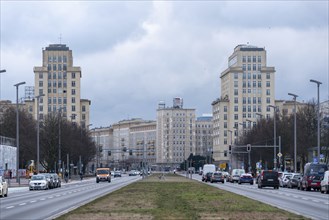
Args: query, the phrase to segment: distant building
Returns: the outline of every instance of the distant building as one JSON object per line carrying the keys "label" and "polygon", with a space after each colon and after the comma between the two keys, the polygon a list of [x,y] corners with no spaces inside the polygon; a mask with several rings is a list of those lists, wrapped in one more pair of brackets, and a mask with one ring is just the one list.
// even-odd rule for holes
{"label": "distant building", "polygon": [[157,135],[156,139],[157,141],[156,162],[158,165],[165,166],[173,168],[176,167],[186,159],[192,154],[195,155],[196,151],[195,138],[196,124],[195,109],[187,109],[183,108],[183,99],[179,98],[174,98],[173,103],[173,107],[164,108],[164,103],[161,104],[157,110],[157,124],[156,128],[157,130],[156,135]]}
{"label": "distant building", "polygon": [[229,145],[238,142],[238,135],[241,130],[250,128],[256,123],[258,114],[270,117],[273,115],[273,110],[268,105],[275,105],[275,68],[267,66],[267,57],[265,48],[261,48],[249,45],[239,45],[235,47],[233,54],[228,58],[228,68],[220,74],[221,84],[221,96],[212,103],[213,111],[213,123],[214,121],[213,141],[214,159],[219,163],[229,163],[230,158],[228,154],[224,153],[228,151]]}
{"label": "distant building", "polygon": [[196,123],[196,148],[195,155],[206,156],[210,156],[212,151],[213,151],[213,137],[212,139],[213,133],[213,120],[212,122],[213,117],[211,116],[202,116],[197,118]]}
{"label": "distant building", "polygon": [[[42,51],[43,58],[42,59],[42,66],[38,66],[34,67],[35,81],[35,86],[34,97],[29,97],[30,101],[26,100],[26,103],[30,112],[37,118],[37,97],[43,94],[45,95],[40,97],[39,108],[40,119],[42,120],[45,114],[53,113],[60,114],[65,118],[88,129],[89,117],[90,100],[85,99],[81,99],[81,76],[82,78],[81,68],[77,66],[73,66],[73,60],[72,51],[64,44],[51,44]],[[29,94],[33,94],[30,91]]]}

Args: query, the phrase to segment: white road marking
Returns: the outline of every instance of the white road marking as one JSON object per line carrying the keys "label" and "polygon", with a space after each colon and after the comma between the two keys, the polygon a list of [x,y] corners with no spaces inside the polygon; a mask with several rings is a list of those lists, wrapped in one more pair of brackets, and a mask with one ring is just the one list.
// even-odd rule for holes
{"label": "white road marking", "polygon": [[19,206],[27,205],[25,204],[27,203],[23,203],[19,204]]}
{"label": "white road marking", "polygon": [[10,209],[16,207],[14,206],[10,206],[6,207],[6,209]]}

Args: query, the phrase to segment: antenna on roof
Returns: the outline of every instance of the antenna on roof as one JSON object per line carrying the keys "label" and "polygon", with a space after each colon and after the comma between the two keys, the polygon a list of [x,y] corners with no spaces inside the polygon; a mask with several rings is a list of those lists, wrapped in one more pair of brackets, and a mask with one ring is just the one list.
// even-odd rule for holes
{"label": "antenna on roof", "polygon": [[59,38],[59,42],[61,45],[62,35],[63,34],[60,34]]}

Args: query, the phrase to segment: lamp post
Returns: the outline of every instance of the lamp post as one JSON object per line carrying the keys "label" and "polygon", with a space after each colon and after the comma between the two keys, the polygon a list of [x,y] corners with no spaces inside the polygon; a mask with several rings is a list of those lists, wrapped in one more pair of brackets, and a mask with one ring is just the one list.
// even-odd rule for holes
{"label": "lamp post", "polygon": [[[61,170],[61,161],[62,163],[61,158],[61,110],[65,108],[63,107],[61,107],[57,110],[59,111],[58,120],[58,130],[59,132],[58,139],[59,137],[58,142],[59,142],[58,149],[58,173],[62,172],[61,171],[60,168]],[[60,177],[62,177],[61,175]]]}
{"label": "lamp post", "polygon": [[296,174],[297,170],[297,139],[296,141],[297,137],[296,138],[297,134],[296,119],[296,97],[297,99],[298,95],[292,93],[288,93],[288,95],[293,96],[294,104],[294,171]]}
{"label": "lamp post", "polygon": [[39,164],[40,158],[39,159],[40,152],[39,154],[40,150],[39,150],[40,148],[39,143],[40,145],[39,136],[40,132],[39,123],[39,109],[40,97],[44,96],[44,94],[42,94],[37,96],[36,95],[37,103],[37,164],[36,162],[37,166],[36,164],[37,168],[36,166],[37,170],[36,168],[37,173],[39,173]]}
{"label": "lamp post", "polygon": [[274,169],[278,168],[277,167],[277,162],[276,147],[276,118],[277,106],[272,105],[268,105],[268,107],[270,107],[274,109],[274,114],[273,119],[274,117],[273,121],[274,119]]}
{"label": "lamp post", "polygon": [[16,88],[16,158],[16,181],[20,184],[19,174],[18,169],[19,171],[19,117],[18,100],[18,92],[19,86],[25,84],[25,82],[21,82],[14,85]]}
{"label": "lamp post", "polygon": [[[0,111],[1,109],[1,74],[0,75]],[[2,70],[0,70],[0,74],[1,73],[3,73],[7,71],[4,69]]]}
{"label": "lamp post", "polygon": [[321,83],[322,85],[322,82],[315,80],[312,79],[309,81],[317,84],[317,103],[318,107],[317,112],[317,158],[319,164],[320,162],[320,100],[319,102],[320,98],[319,88]]}

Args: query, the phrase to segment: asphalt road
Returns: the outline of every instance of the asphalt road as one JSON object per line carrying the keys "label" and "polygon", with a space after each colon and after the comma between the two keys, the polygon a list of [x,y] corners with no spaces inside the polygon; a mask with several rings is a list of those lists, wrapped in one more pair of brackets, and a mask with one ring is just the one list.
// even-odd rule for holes
{"label": "asphalt road", "polygon": [[[228,191],[245,196],[252,199],[289,211],[303,216],[318,220],[329,220],[329,194],[322,194],[318,191],[302,191],[295,189],[281,188],[277,189],[273,189],[273,187],[267,187],[259,189],[256,184],[252,185],[248,184],[242,184],[226,182],[224,184],[220,183],[211,183],[207,182],[209,183],[205,183],[219,188]],[[201,176],[194,173],[193,178],[201,182]]]}
{"label": "asphalt road", "polygon": [[9,190],[9,196],[5,198],[0,198],[0,220],[37,220],[52,219],[91,201],[108,193],[114,191],[142,178],[138,176],[132,177],[124,176],[120,178],[112,178],[112,183],[104,182],[96,183],[95,179],[86,179],[82,181],[77,181],[68,184],[62,183],[63,187],[49,190],[29,191],[27,187],[23,187],[18,190]]}

